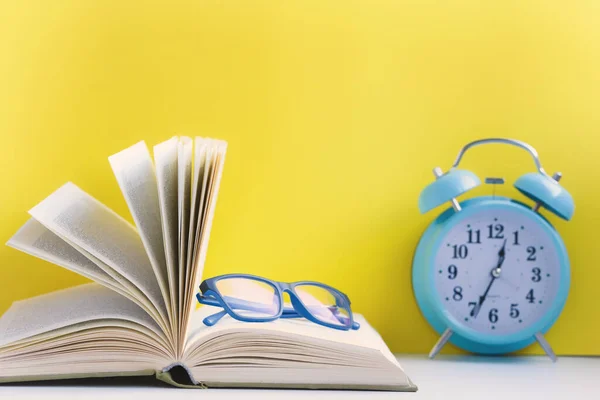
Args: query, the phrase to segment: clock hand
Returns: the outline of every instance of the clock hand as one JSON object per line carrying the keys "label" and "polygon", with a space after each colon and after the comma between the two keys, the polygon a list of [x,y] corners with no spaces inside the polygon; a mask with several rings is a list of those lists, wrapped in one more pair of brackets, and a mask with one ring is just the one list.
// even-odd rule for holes
{"label": "clock hand", "polygon": [[[483,303],[487,297],[487,295],[490,289],[496,278],[496,276],[492,274],[492,278],[489,283],[483,295],[479,297],[479,300],[477,304],[473,309],[470,314],[472,317],[476,318],[478,315]],[[496,272],[496,269],[492,270]]]}
{"label": "clock hand", "polygon": [[495,280],[500,276],[501,272],[501,267],[505,258],[506,238],[503,245],[498,254],[499,256],[499,260],[495,268],[492,269],[491,274],[491,279],[483,295],[479,297],[478,303],[473,309],[470,314],[472,317],[476,318]]}

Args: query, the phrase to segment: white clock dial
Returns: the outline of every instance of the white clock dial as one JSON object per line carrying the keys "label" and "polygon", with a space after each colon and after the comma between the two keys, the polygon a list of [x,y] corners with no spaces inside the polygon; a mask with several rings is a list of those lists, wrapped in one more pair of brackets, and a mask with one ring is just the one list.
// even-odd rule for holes
{"label": "white clock dial", "polygon": [[552,238],[536,219],[527,217],[510,209],[500,209],[496,211],[487,210],[464,219],[453,227],[443,239],[435,258],[435,282],[437,293],[446,311],[458,322],[481,333],[503,335],[519,332],[544,317],[559,289],[560,266],[559,256],[553,245]]}

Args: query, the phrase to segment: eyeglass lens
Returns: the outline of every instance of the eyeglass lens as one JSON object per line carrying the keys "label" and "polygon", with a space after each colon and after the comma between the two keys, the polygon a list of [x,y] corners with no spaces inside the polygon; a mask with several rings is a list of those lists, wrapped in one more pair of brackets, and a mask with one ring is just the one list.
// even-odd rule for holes
{"label": "eyeglass lens", "polygon": [[301,284],[294,287],[295,292],[309,312],[317,319],[322,322],[330,324],[348,327],[351,325],[349,309],[345,305],[341,305],[336,299],[339,294],[335,294],[329,289],[320,286],[309,284]]}
{"label": "eyeglass lens", "polygon": [[274,286],[269,283],[250,278],[233,277],[220,279],[216,283],[216,287],[223,299],[236,315],[243,318],[257,319],[272,318],[278,314],[281,306],[279,297]]}

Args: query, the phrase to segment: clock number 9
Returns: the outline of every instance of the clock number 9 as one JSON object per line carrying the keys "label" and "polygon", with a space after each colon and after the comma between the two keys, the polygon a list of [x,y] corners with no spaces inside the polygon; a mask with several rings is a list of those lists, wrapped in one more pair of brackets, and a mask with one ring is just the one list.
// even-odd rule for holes
{"label": "clock number 9", "polygon": [[456,265],[450,265],[448,268],[448,279],[452,280],[456,278],[458,273]]}

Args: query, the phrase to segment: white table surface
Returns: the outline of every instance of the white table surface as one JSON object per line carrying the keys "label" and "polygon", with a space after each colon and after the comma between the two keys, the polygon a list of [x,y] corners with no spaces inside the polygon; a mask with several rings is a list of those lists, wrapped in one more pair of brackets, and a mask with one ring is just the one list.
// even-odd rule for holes
{"label": "white table surface", "polygon": [[494,358],[455,356],[440,356],[434,360],[429,360],[422,356],[398,355],[398,359],[409,376],[420,387],[417,393],[364,392],[354,391],[321,391],[221,389],[188,390],[165,387],[153,380],[124,380],[104,382],[92,381],[52,384],[45,383],[0,385],[0,399],[112,399],[142,399],[146,400],[199,399],[206,400],[221,399],[260,400],[303,399],[376,399],[454,399],[509,400],[600,399],[600,357],[562,357],[555,363],[544,357]]}

